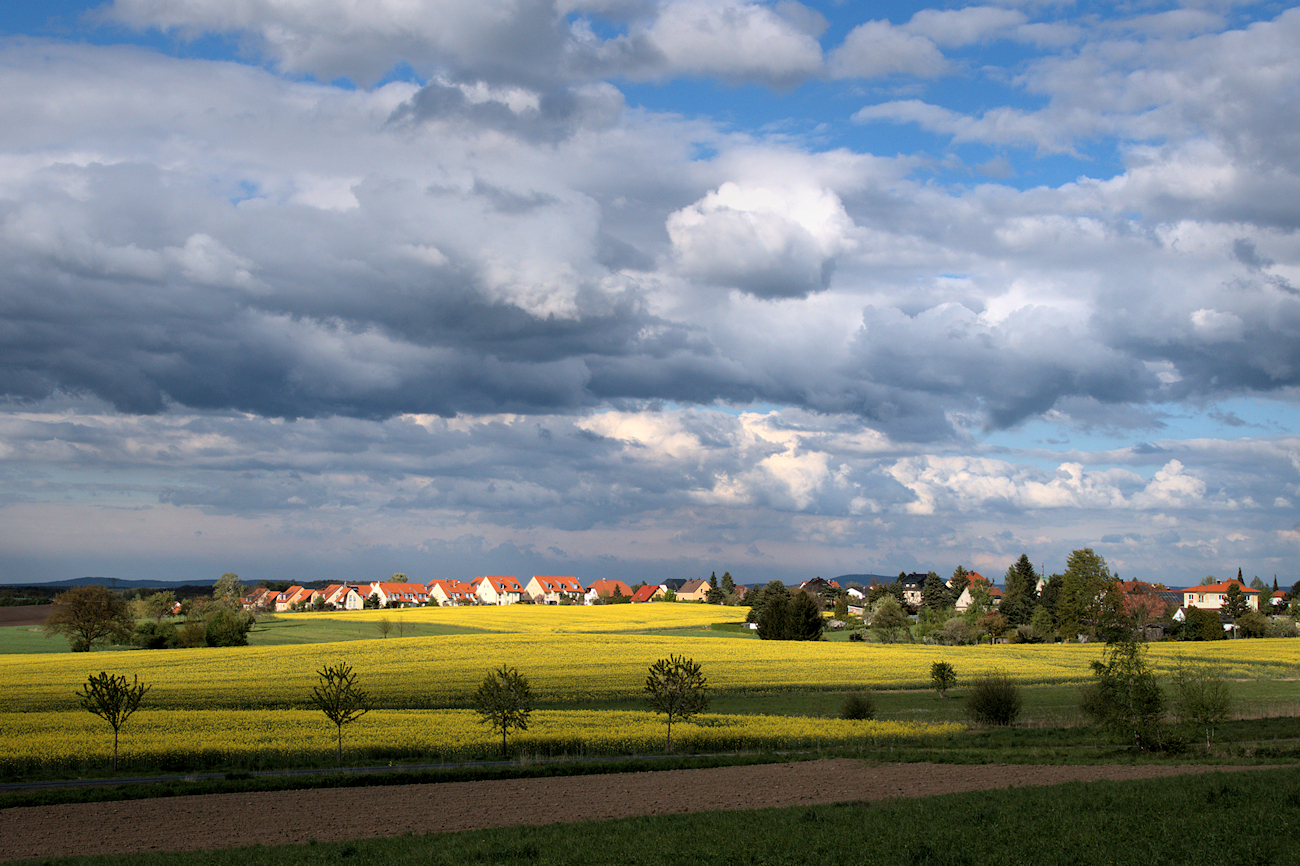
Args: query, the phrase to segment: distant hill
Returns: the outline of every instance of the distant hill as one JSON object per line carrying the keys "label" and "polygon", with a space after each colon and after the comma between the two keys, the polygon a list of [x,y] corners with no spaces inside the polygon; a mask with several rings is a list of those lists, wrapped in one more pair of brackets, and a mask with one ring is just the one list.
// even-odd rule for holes
{"label": "distant hill", "polygon": [[828,579],[834,581],[842,587],[848,586],[850,584],[859,584],[863,586],[869,586],[875,583],[881,583],[888,584],[893,582],[898,579],[898,575],[862,574],[845,574]]}
{"label": "distant hill", "polygon": [[129,580],[100,576],[89,576],[72,579],[41,583],[9,583],[4,586],[19,586],[37,588],[48,588],[67,589],[75,586],[92,585],[100,585],[116,589],[150,588],[155,589],[175,589],[186,586],[212,586],[212,582],[196,583],[189,581]]}

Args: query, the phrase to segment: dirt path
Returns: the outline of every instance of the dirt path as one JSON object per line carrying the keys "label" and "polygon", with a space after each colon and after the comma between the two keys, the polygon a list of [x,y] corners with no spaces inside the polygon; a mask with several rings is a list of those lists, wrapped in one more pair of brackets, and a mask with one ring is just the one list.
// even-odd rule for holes
{"label": "dirt path", "polygon": [[472,829],[517,824],[542,824],[610,819],[629,816],[932,796],[941,793],[1081,781],[1134,779],[1251,768],[1190,766],[1048,766],[897,764],[872,765],[860,761],[841,759],[783,764],[576,777],[178,797],[151,800],[8,809],[0,813],[0,861],[68,855],[202,849],[339,840]]}

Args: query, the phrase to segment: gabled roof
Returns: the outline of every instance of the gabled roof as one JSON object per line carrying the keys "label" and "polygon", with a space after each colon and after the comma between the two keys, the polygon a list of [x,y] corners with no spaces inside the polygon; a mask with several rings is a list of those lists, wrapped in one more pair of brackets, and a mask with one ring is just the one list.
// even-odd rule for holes
{"label": "gabled roof", "polygon": [[703,587],[708,587],[708,580],[686,580],[681,587],[677,590],[678,594],[692,594],[697,592]]}
{"label": "gabled roof", "polygon": [[593,582],[588,588],[588,593],[593,592],[602,597],[611,596],[615,595],[615,588],[623,596],[631,597],[633,593],[632,589],[624,582],[620,580],[610,580],[602,579]]}
{"label": "gabled roof", "polygon": [[660,585],[647,585],[638,588],[633,592],[632,601],[637,602],[647,602],[651,600],[656,592],[660,591]]}
{"label": "gabled roof", "polygon": [[1237,585],[1243,593],[1259,595],[1261,591],[1234,580],[1230,580],[1207,585],[1189,587],[1181,590],[1181,593],[1212,593],[1225,594],[1231,586]]}
{"label": "gabled roof", "polygon": [[474,584],[477,588],[483,581],[487,581],[498,594],[510,592],[517,593],[523,593],[523,588],[514,576],[483,576],[475,579]]}
{"label": "gabled roof", "polygon": [[574,576],[535,576],[531,579],[538,582],[545,592],[567,592],[582,593],[582,588]]}

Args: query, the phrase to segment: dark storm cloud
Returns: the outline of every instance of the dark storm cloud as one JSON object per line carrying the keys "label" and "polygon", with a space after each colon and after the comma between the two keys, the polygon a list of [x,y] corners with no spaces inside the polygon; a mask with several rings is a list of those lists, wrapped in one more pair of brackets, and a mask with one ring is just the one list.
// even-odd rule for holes
{"label": "dark storm cloud", "polygon": [[500,99],[469,100],[463,88],[439,82],[432,82],[422,88],[407,102],[394,111],[390,121],[394,124],[447,121],[470,124],[474,127],[506,133],[530,142],[553,143],[567,138],[582,129],[605,129],[617,124],[624,107],[622,95],[613,87],[559,88],[542,93],[536,99],[536,105],[515,109]]}

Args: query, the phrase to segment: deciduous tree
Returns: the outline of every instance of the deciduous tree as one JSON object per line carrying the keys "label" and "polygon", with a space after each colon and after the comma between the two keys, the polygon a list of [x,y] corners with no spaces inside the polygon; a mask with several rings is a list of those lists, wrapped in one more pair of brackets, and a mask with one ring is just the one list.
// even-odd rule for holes
{"label": "deciduous tree", "polygon": [[1180,720],[1204,729],[1207,751],[1210,752],[1215,728],[1227,719],[1231,713],[1232,699],[1228,682],[1215,670],[1202,666],[1189,667],[1180,665],[1174,674],[1174,712]]}
{"label": "deciduous tree", "polygon": [[501,668],[488,674],[480,685],[474,700],[476,710],[479,714],[481,723],[489,724],[495,732],[500,732],[502,737],[502,757],[507,755],[507,734],[513,730],[527,730],[532,708],[532,695],[529,683],[515,668],[503,664]]}
{"label": "deciduous tree", "polygon": [[671,655],[660,659],[650,666],[645,685],[648,705],[656,712],[667,715],[667,729],[666,752],[672,752],[671,730],[674,721],[684,721],[705,710],[708,706],[707,681],[701,670],[701,665],[684,656]]}
{"label": "deciduous tree", "polygon": [[169,590],[156,592],[143,599],[143,605],[146,615],[151,617],[160,622],[163,617],[171,615],[174,609],[176,601],[175,593]]}
{"label": "deciduous tree", "polygon": [[1089,548],[1073,551],[1067,562],[1067,567],[1063,577],[1056,613],[1062,635],[1068,639],[1085,631],[1093,633],[1101,611],[1101,603],[1108,585],[1113,579],[1104,558]]}
{"label": "deciduous tree", "polygon": [[930,677],[932,684],[940,696],[946,699],[948,690],[956,683],[956,675],[953,665],[945,661],[934,661],[931,667]]}
{"label": "deciduous tree", "polygon": [[341,662],[337,665],[325,667],[318,671],[319,682],[313,689],[311,700],[337,728],[337,762],[342,766],[342,727],[361,717],[371,709],[371,700],[369,695],[357,685],[356,676],[350,665]]}
{"label": "deciduous tree", "polygon": [[1145,645],[1131,640],[1119,640],[1108,644],[1101,660],[1092,662],[1094,681],[1082,690],[1081,709],[1102,727],[1110,732],[1121,742],[1130,743],[1143,751],[1158,747],[1163,739],[1161,725],[1165,707],[1164,696],[1146,660]]}
{"label": "deciduous tree", "polygon": [[134,676],[131,684],[127,683],[124,675],[109,675],[104,671],[98,676],[90,675],[77,694],[83,709],[103,718],[112,726],[114,734],[113,771],[118,770],[118,749],[120,729],[139,706],[143,697],[152,687],[138,682],[138,676]]}
{"label": "deciduous tree", "polygon": [[214,600],[223,601],[237,608],[240,607],[244,591],[243,585],[237,574],[228,572],[223,574],[216,582],[213,587],[212,596]]}
{"label": "deciduous tree", "polygon": [[57,634],[68,637],[73,651],[89,651],[94,644],[111,639],[124,643],[130,640],[134,626],[129,606],[121,596],[100,585],[87,585],[74,587],[56,596],[43,626],[47,638]]}
{"label": "deciduous tree", "polygon": [[881,599],[876,606],[871,615],[871,627],[882,643],[892,643],[897,639],[899,630],[907,628],[909,621],[901,606],[891,594]]}

